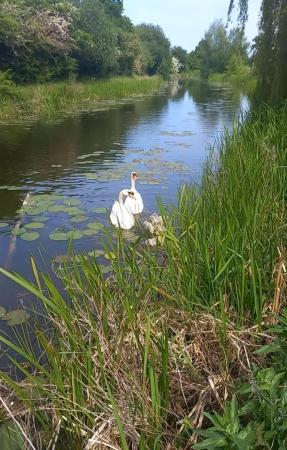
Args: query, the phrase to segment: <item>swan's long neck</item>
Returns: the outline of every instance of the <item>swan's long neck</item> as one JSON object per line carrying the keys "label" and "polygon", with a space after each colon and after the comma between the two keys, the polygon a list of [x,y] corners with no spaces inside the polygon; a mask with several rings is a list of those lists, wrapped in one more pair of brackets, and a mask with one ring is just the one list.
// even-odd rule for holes
{"label": "swan's long neck", "polygon": [[135,190],[136,189],[135,184],[136,184],[135,181],[134,177],[132,175],[131,180],[131,190]]}

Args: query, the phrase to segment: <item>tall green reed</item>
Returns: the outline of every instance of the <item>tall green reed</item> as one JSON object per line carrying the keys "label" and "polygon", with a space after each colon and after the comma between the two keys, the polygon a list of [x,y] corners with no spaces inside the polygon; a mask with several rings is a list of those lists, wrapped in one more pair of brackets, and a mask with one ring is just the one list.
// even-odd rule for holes
{"label": "tall green reed", "polygon": [[[0,268],[0,272],[31,292],[40,302],[49,325],[48,329],[39,322],[36,331],[39,346],[46,358],[40,360],[28,340],[13,342],[2,334],[0,341],[9,346],[26,360],[26,366],[11,356],[12,361],[25,378],[25,383],[19,385],[6,373],[2,373],[2,378],[33,411],[40,427],[51,432],[59,425],[58,446],[69,444],[71,449],[81,448],[101,430],[101,438],[109,445],[111,439],[123,448],[163,448],[167,443],[182,439],[182,427],[177,428],[178,414],[176,405],[183,389],[174,374],[187,375],[198,384],[202,377],[188,352],[195,314],[200,311],[218,317],[221,325],[217,336],[222,353],[222,365],[225,375],[230,372],[231,359],[228,352],[227,338],[229,321],[234,321],[238,327],[247,321],[256,321],[260,324],[274,291],[273,270],[277,256],[277,248],[286,242],[286,203],[287,117],[286,110],[276,111],[265,108],[235,126],[232,133],[225,133],[206,166],[200,187],[182,186],[176,208],[159,204],[165,227],[160,245],[154,248],[144,245],[142,236],[133,244],[126,242],[120,231],[116,242],[107,238],[105,242],[106,252],[111,255],[112,275],[107,278],[96,260],[83,256],[79,263],[64,266],[57,272],[65,289],[59,290],[50,276],[38,273],[34,262],[35,283]],[[188,383],[183,396],[181,419],[192,409],[188,393],[190,388]],[[37,395],[32,398],[26,385],[36,387]]]}

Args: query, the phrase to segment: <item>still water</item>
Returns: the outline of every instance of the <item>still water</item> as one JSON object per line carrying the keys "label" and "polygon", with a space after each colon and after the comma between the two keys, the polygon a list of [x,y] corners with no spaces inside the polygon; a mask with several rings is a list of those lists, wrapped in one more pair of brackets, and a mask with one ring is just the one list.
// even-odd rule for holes
{"label": "still water", "polygon": [[[249,99],[241,93],[228,86],[191,82],[188,86],[173,85],[161,93],[130,101],[126,101],[92,112],[85,112],[69,117],[60,118],[53,122],[0,125],[0,267],[18,272],[31,280],[32,274],[30,259],[33,254],[40,269],[51,270],[52,262],[57,263],[68,251],[69,237],[74,236],[74,249],[75,253],[88,252],[101,248],[102,224],[109,225],[108,211],[121,189],[130,187],[130,171],[137,171],[140,177],[137,188],[141,192],[145,205],[144,216],[157,210],[157,197],[168,203],[175,202],[179,186],[185,181],[199,183],[203,166],[212,145],[225,127],[230,128],[242,110],[249,109]],[[18,308],[29,307],[30,298],[23,290],[0,274],[0,305],[10,312]],[[9,331],[10,321],[0,319],[0,328],[4,331]],[[20,208],[27,193],[31,194],[28,205]]]}

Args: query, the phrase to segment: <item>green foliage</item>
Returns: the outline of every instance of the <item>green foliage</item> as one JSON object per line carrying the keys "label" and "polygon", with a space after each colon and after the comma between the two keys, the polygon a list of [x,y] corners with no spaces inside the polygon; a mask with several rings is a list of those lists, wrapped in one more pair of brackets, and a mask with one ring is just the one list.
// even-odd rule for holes
{"label": "green foliage", "polygon": [[286,311],[279,319],[279,324],[268,331],[276,336],[272,342],[256,351],[257,354],[272,354],[271,367],[255,369],[249,383],[240,384],[235,392],[240,402],[239,406],[234,394],[231,402],[226,403],[223,416],[217,413],[205,415],[213,425],[206,430],[200,430],[199,434],[206,439],[193,447],[197,449],[225,448],[230,449],[259,449],[263,448],[284,450],[287,446],[287,380],[286,359],[287,337],[287,316]]}
{"label": "green foliage", "polygon": [[143,24],[136,27],[136,32],[139,37],[143,43],[146,50],[147,60],[147,71],[149,75],[153,75],[158,73],[166,78],[170,73],[171,67],[170,44],[168,40],[160,27],[148,24]]}
{"label": "green foliage", "polygon": [[[144,234],[133,243],[126,242],[120,230],[116,242],[108,238],[104,243],[105,256],[109,258],[111,266],[102,266],[97,262],[97,253],[70,258],[58,273],[63,289],[45,273],[40,274],[33,263],[35,283],[0,268],[1,273],[37,297],[41,303],[41,321],[46,315],[49,325],[49,334],[39,322],[35,335],[46,359],[39,359],[30,343],[25,339],[9,342],[5,334],[0,334],[0,341],[12,349],[11,360],[27,380],[19,385],[4,371],[1,376],[33,413],[43,428],[53,432],[54,417],[61,421],[58,446],[76,450],[85,447],[95,434],[95,428],[107,430],[120,448],[157,449],[189,445],[191,435],[195,432],[190,414],[196,402],[196,389],[190,389],[195,385],[209,386],[207,378],[214,365],[220,366],[218,378],[232,383],[232,371],[238,367],[234,362],[243,333],[232,327],[232,337],[237,336],[236,344],[231,352],[223,338],[229,326],[228,315],[238,327],[248,320],[248,329],[253,334],[255,329],[249,324],[255,321],[261,326],[267,300],[274,296],[273,278],[278,246],[287,239],[286,232],[286,110],[275,111],[265,108],[236,126],[232,133],[225,133],[215,159],[209,160],[200,188],[185,186],[181,189],[177,207],[167,208],[159,204],[164,225],[160,249],[143,245]],[[286,316],[276,327],[278,339],[262,351],[276,355],[267,369],[257,369],[247,386],[242,386],[221,413],[206,414],[212,425],[210,429],[198,431],[204,440],[195,444],[197,449],[237,449],[272,448],[280,450],[286,447]],[[207,320],[206,332],[209,336],[214,325],[218,323],[218,335],[211,334],[211,345],[196,366],[199,342],[206,334],[195,335],[197,327],[202,327]],[[33,398],[27,394],[27,385],[39,390],[39,397]],[[16,352],[26,361],[24,365],[12,357]],[[203,321],[196,323],[197,314],[204,311]],[[197,392],[208,392],[200,387]],[[277,363],[277,354],[283,364]],[[213,348],[217,355],[213,361]],[[59,239],[67,238],[62,233]]]}
{"label": "green foliage", "polygon": [[244,65],[247,70],[248,59],[247,52],[248,46],[242,29],[238,28],[230,29],[229,34],[221,21],[215,21],[206,33],[204,38],[199,43],[193,55],[193,58],[197,57],[199,61],[199,65],[201,72],[201,76],[204,78],[208,78],[210,74],[215,73],[224,73],[224,72],[238,69],[237,65],[234,64],[240,60],[240,66]]}
{"label": "green foliage", "polygon": [[256,442],[256,433],[255,435],[252,422],[250,422],[246,425],[241,425],[239,416],[240,412],[235,395],[234,395],[231,401],[226,403],[223,415],[215,412],[214,414],[205,413],[205,415],[213,425],[206,430],[195,430],[205,439],[192,447],[196,450],[217,450],[221,449],[232,450],[250,450],[254,449],[254,445]]}
{"label": "green foliage", "polygon": [[15,0],[11,2],[3,0],[0,3],[0,71],[10,70],[12,80],[19,83],[47,82],[55,80],[72,79],[79,76],[83,77],[116,75],[147,74],[160,74],[167,77],[170,71],[170,64],[169,43],[161,29],[148,24],[145,32],[140,33],[133,26],[128,18],[123,15],[123,2],[119,0],[68,0],[64,2],[57,0]]}
{"label": "green foliage", "polygon": [[[287,72],[287,49],[286,44],[287,22],[287,0],[261,0],[261,13],[259,29],[259,33],[255,40],[253,48],[254,52],[254,60],[259,80],[259,93],[265,100],[276,103],[287,99],[287,86],[286,82]],[[244,26],[247,19],[248,5],[248,0],[239,0],[239,19]],[[230,16],[236,0],[230,0],[229,15]]]}

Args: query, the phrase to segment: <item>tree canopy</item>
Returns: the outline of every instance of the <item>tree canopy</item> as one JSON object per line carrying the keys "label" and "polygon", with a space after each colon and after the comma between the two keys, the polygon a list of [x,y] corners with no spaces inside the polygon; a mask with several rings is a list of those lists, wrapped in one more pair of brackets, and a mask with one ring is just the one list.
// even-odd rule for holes
{"label": "tree canopy", "polygon": [[[262,0],[261,5],[261,14],[259,26],[259,33],[255,40],[253,48],[254,52],[254,61],[259,81],[260,92],[267,101],[278,102],[287,98],[287,48],[286,44],[287,30],[287,0]],[[248,17],[248,0],[239,0],[239,19],[243,27]],[[237,0],[230,0],[229,15],[230,16]]]}
{"label": "tree canopy", "polygon": [[194,53],[193,58],[197,55],[198,67],[203,78],[208,78],[209,75],[213,73],[223,73],[229,70],[236,72],[239,65],[246,65],[248,60],[248,56],[247,52],[248,48],[248,44],[245,37],[244,32],[241,27],[233,28],[228,32],[222,21],[214,21],[205,34],[204,38],[199,43]]}
{"label": "tree canopy", "polygon": [[0,71],[8,71],[14,81],[23,83],[32,82],[42,82],[81,76],[101,76],[127,74],[161,74],[167,77],[171,70],[170,44],[160,27],[148,24],[134,27],[128,17],[123,14],[123,0],[0,0]]}

